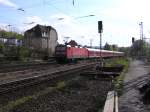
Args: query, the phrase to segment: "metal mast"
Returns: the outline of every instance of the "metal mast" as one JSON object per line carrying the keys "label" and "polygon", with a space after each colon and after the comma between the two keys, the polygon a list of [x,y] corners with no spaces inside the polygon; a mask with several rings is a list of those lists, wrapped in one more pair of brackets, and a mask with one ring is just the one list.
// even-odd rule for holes
{"label": "metal mast", "polygon": [[141,52],[141,56],[143,56],[143,22],[141,22],[139,23],[140,29],[140,39],[141,41],[140,40]]}

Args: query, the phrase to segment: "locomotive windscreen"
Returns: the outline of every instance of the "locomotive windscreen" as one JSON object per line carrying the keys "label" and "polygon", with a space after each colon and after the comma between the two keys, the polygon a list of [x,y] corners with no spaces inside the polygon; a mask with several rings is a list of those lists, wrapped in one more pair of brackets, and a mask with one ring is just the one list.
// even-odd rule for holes
{"label": "locomotive windscreen", "polygon": [[57,47],[56,45],[55,56],[57,57],[61,57],[66,55],[66,48],[68,48],[64,45],[58,45]]}

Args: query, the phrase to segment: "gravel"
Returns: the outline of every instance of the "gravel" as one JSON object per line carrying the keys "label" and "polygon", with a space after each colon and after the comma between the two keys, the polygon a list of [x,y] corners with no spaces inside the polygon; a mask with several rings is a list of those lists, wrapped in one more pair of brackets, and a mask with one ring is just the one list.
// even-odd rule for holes
{"label": "gravel", "polygon": [[10,112],[97,112],[99,108],[100,109],[102,110],[105,100],[107,93],[111,88],[111,84],[110,81],[104,81],[97,79],[91,79],[87,77],[81,76],[79,76],[74,79],[70,81],[69,82],[65,88],[58,89],[43,96],[41,96],[36,99],[31,100],[10,110]]}

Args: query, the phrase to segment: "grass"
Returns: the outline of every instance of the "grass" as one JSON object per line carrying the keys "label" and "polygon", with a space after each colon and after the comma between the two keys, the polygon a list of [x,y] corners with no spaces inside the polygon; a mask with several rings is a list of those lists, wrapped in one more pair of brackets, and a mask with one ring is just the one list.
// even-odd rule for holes
{"label": "grass", "polygon": [[62,88],[63,90],[66,85],[66,84],[63,80],[62,82],[58,82],[56,87],[59,91],[59,88],[61,90]]}
{"label": "grass", "polygon": [[[121,96],[123,92],[123,84],[124,76],[128,69],[129,65],[129,60],[125,58],[119,58],[117,59],[108,60],[105,65],[105,66],[110,67],[118,65],[123,65],[124,67],[123,71],[121,72],[119,76],[116,77],[113,81],[113,87],[116,92],[117,90],[118,96]],[[103,110],[99,108],[99,111],[97,112],[102,112]],[[100,106],[102,106],[101,104]]]}
{"label": "grass", "polygon": [[0,112],[8,112],[14,108],[27,102],[31,100],[39,98],[39,97],[47,94],[55,90],[60,90],[65,89],[63,88],[67,85],[66,84],[63,80],[62,82],[58,82],[55,87],[49,87],[41,91],[40,91],[33,95],[27,96],[25,96],[21,98],[14,101],[12,101],[8,102],[8,104],[0,108]]}
{"label": "grass", "polygon": [[127,72],[129,64],[129,59],[123,58],[118,58],[116,59],[117,58],[109,60],[108,60],[105,65],[105,66],[110,67],[119,65],[123,65],[124,67],[123,71],[121,72],[119,76],[116,77],[113,81],[113,86],[114,90],[116,90],[119,96],[122,94],[123,90],[123,84],[124,76],[125,72]]}
{"label": "grass", "polygon": [[120,75],[113,80],[113,84],[114,90],[116,90],[119,96],[122,95],[123,89],[123,84],[124,76],[128,69],[129,65],[129,60],[128,59],[120,58],[122,59],[115,60],[115,61],[112,66],[118,64],[125,66],[124,67],[123,71],[120,73]]}
{"label": "grass", "polygon": [[120,73],[122,74],[115,78],[115,80],[113,82],[113,86],[115,91],[117,91],[119,97],[120,96],[121,96],[123,92],[123,85],[124,73]]}
{"label": "grass", "polygon": [[102,112],[103,110],[104,103],[106,99],[106,97],[97,97],[96,101],[96,105],[95,109],[96,107],[96,112]]}
{"label": "grass", "polygon": [[2,107],[1,109],[0,107],[0,112],[9,112],[9,110],[10,110],[17,106],[26,102],[27,101],[31,100],[32,98],[32,96],[26,96],[28,97],[24,97],[15,101],[12,101],[8,102],[8,104],[7,105]]}
{"label": "grass", "polygon": [[117,58],[115,59],[107,60],[106,64],[104,65],[109,67],[119,65],[124,65],[126,70],[127,67],[128,69],[129,60],[125,58]]}

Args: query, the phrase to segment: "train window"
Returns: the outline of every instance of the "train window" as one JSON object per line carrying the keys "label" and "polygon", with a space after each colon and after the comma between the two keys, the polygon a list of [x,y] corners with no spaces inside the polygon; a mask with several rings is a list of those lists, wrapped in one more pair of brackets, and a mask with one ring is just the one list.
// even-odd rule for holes
{"label": "train window", "polygon": [[66,50],[66,47],[56,47],[57,52],[58,51],[62,51]]}
{"label": "train window", "polygon": [[56,50],[60,50],[60,47],[56,47]]}
{"label": "train window", "polygon": [[66,48],[67,47],[62,47],[61,50],[65,50]]}

